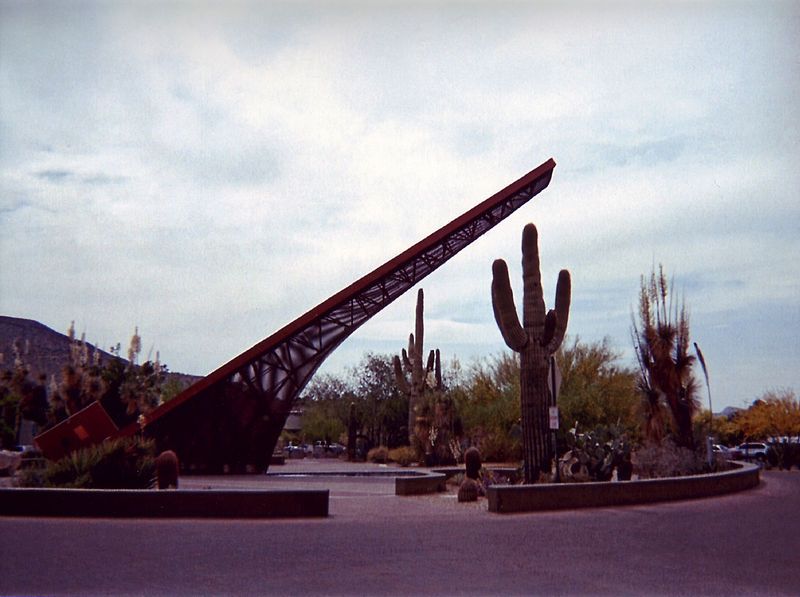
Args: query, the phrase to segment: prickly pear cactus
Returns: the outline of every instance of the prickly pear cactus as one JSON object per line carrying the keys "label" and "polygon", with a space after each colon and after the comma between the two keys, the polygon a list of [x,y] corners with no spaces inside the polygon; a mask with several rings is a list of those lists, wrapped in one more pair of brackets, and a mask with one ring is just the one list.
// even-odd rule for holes
{"label": "prickly pear cactus", "polygon": [[525,483],[536,483],[541,472],[548,473],[553,456],[551,444],[548,440],[548,408],[550,404],[550,391],[547,379],[549,360],[563,341],[568,321],[571,291],[570,273],[566,270],[560,270],[556,290],[555,309],[546,312],[541,281],[537,229],[532,223],[523,228],[522,243],[523,293],[523,323],[519,322],[505,261],[498,259],[493,264],[492,301],[496,321],[508,347],[520,354],[520,383]]}

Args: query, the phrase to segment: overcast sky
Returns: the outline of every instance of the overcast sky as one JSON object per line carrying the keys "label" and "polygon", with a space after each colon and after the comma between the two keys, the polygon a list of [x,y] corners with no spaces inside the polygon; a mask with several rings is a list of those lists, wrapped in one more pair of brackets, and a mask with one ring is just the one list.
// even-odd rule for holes
{"label": "overcast sky", "polygon": [[[525,222],[538,224],[546,302],[552,306],[558,269],[572,271],[573,299],[568,334],[593,342],[607,336],[628,365],[634,365],[629,332],[641,277],[661,262],[691,311],[692,335],[708,361],[714,408],[746,405],[769,388],[800,388],[800,201],[800,2],[640,3],[270,2],[0,2],[0,314],[34,319],[64,333],[74,319],[77,330],[99,345],[126,344],[137,324],[146,352],[158,350],[172,371],[208,373],[551,157],[558,162],[550,188],[425,280],[426,345],[465,363],[505,350],[490,307],[491,261],[507,259],[518,301],[521,295],[520,236]],[[397,354],[413,328],[414,292],[408,292],[343,344],[321,370],[333,373],[359,361],[365,350]]]}

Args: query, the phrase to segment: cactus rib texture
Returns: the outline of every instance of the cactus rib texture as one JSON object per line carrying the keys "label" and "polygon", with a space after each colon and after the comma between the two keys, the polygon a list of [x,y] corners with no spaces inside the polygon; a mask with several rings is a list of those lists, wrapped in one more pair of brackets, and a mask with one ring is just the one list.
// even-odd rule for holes
{"label": "cactus rib texture", "polygon": [[418,293],[415,314],[415,333],[410,334],[408,348],[401,351],[402,359],[396,355],[393,360],[396,380],[399,390],[409,397],[408,433],[410,445],[414,446],[414,431],[417,413],[430,374],[434,372],[433,389],[441,389],[441,370],[439,350],[431,350],[423,366],[423,350],[424,327],[423,323],[424,301],[423,289],[419,288]]}
{"label": "cactus rib texture", "polygon": [[571,296],[571,281],[569,271],[563,270],[559,273],[556,291],[555,309],[546,312],[541,280],[537,229],[532,223],[523,228],[522,241],[523,296],[523,318],[520,324],[515,305],[506,263],[500,258],[493,263],[492,300],[495,318],[504,340],[510,349],[520,354],[520,391],[522,421],[525,483],[532,483],[539,479],[539,473],[550,471],[550,463],[554,456],[548,437],[548,407],[550,403],[550,391],[547,381],[547,375],[550,358],[562,343],[567,329]]}

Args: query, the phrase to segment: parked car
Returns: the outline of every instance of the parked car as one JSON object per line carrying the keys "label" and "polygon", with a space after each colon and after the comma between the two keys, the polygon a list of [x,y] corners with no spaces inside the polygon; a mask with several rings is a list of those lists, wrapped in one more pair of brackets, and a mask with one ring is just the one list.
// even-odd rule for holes
{"label": "parked car", "polygon": [[334,442],[332,443],[326,443],[318,440],[313,447],[313,453],[314,457],[318,457],[337,456],[341,454],[345,451],[345,447],[342,445]]}
{"label": "parked car", "polygon": [[760,442],[746,442],[739,445],[736,449],[740,453],[740,457],[746,460],[756,460],[765,461],[767,458],[770,447],[766,443]]}
{"label": "parked car", "polygon": [[336,442],[328,444],[327,448],[329,452],[335,455],[340,455],[346,451],[346,447],[343,445]]}
{"label": "parked car", "polygon": [[712,449],[713,453],[721,456],[727,460],[731,460],[736,458],[735,452],[726,446],[719,444],[713,444]]}
{"label": "parked car", "polygon": [[743,454],[742,453],[739,449],[738,447],[733,447],[729,448],[729,456],[731,460],[739,460],[743,458]]}
{"label": "parked car", "polygon": [[304,445],[300,445],[294,442],[289,442],[284,449],[284,451],[289,458],[304,458],[310,448],[309,446]]}

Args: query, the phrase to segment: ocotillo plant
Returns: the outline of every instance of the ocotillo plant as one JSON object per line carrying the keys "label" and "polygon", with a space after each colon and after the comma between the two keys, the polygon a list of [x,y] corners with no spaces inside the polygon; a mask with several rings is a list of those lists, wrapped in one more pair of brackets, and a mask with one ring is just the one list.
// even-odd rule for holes
{"label": "ocotillo plant", "polygon": [[501,258],[493,262],[492,300],[495,318],[505,341],[509,348],[520,354],[520,386],[524,463],[524,479],[526,483],[537,482],[540,472],[549,472],[551,460],[554,456],[548,437],[548,409],[550,402],[550,391],[547,376],[550,357],[558,348],[563,340],[567,327],[571,292],[571,280],[568,270],[560,270],[556,290],[555,309],[546,313],[541,282],[537,229],[532,223],[524,227],[522,236],[523,302],[523,322],[521,326],[516,311],[506,263]]}
{"label": "ocotillo plant", "polygon": [[[440,355],[438,350],[430,351],[426,364],[423,368],[423,347],[424,327],[423,323],[424,297],[423,289],[419,289],[417,297],[415,320],[415,333],[410,334],[408,350],[402,349],[402,362],[399,356],[394,356],[394,367],[398,386],[401,391],[409,397],[408,433],[410,444],[414,445],[414,432],[416,417],[422,402],[422,397],[427,384],[435,389],[441,389],[441,376]],[[430,373],[434,373],[434,378],[429,381]],[[404,373],[408,372],[408,380]]]}

